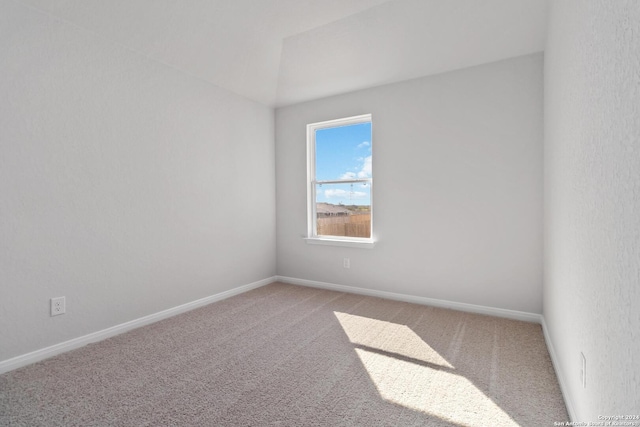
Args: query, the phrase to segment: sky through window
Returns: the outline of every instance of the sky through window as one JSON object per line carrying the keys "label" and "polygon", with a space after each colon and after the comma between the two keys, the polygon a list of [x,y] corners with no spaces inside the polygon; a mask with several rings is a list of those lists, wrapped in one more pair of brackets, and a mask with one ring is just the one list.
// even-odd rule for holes
{"label": "sky through window", "polygon": [[[316,181],[350,179],[362,179],[371,178],[371,122],[351,125],[320,129],[316,130]],[[370,205],[371,199],[371,188],[368,183],[356,182],[357,183],[324,184],[317,189],[317,202],[348,205]]]}

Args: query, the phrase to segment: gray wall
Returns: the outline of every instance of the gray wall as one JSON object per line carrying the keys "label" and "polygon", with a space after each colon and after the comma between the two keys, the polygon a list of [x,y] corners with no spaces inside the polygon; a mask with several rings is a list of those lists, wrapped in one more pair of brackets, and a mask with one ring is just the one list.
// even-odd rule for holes
{"label": "gray wall", "polygon": [[[277,272],[283,276],[536,313],[542,313],[542,208],[543,54],[536,54],[277,109],[276,114],[277,214]],[[356,115],[373,113],[374,233],[378,241],[374,250],[308,245],[302,238],[306,232],[306,160],[305,127],[308,123]],[[351,269],[343,269],[343,257],[351,258]]]}
{"label": "gray wall", "polygon": [[[588,0],[552,1],[545,61],[545,230],[544,315],[570,402],[573,406],[577,421],[597,421],[597,415],[640,414],[640,73],[640,3],[632,1]],[[582,388],[580,352],[585,354],[587,362],[587,388]]]}
{"label": "gray wall", "polygon": [[[274,275],[275,271],[275,195],[273,110],[246,100],[61,21],[16,2],[4,1],[0,3],[0,361]],[[49,297],[67,296],[67,315],[49,317]]]}

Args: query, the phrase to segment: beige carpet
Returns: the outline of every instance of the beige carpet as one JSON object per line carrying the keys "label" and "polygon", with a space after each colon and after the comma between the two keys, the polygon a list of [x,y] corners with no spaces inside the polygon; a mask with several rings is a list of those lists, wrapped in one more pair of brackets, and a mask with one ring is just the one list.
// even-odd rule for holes
{"label": "beige carpet", "polygon": [[21,426],[457,426],[552,426],[554,421],[568,421],[567,414],[539,325],[337,292],[275,283],[0,376],[0,425]]}

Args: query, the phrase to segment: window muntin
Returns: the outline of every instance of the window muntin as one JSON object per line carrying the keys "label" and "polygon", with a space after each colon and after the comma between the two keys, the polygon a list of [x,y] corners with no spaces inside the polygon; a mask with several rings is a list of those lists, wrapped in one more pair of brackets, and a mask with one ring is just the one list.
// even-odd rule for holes
{"label": "window muntin", "polygon": [[313,239],[326,239],[353,242],[372,242],[372,131],[371,114],[311,124],[307,126],[308,172],[308,238]]}

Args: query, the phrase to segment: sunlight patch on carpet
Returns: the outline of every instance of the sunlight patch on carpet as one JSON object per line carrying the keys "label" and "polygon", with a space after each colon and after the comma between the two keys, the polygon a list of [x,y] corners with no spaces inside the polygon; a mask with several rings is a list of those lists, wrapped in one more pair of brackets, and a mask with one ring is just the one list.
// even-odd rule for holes
{"label": "sunlight patch on carpet", "polygon": [[518,424],[469,380],[455,371],[455,367],[450,364],[407,326],[345,313],[335,312],[337,318],[352,343],[359,358],[381,397],[387,401],[463,426],[472,426],[480,419],[488,425],[517,426]]}
{"label": "sunlight patch on carpet", "polygon": [[446,368],[454,368],[413,331],[408,326],[380,320],[339,312],[334,312],[342,327],[352,343],[372,349],[376,349]]}

